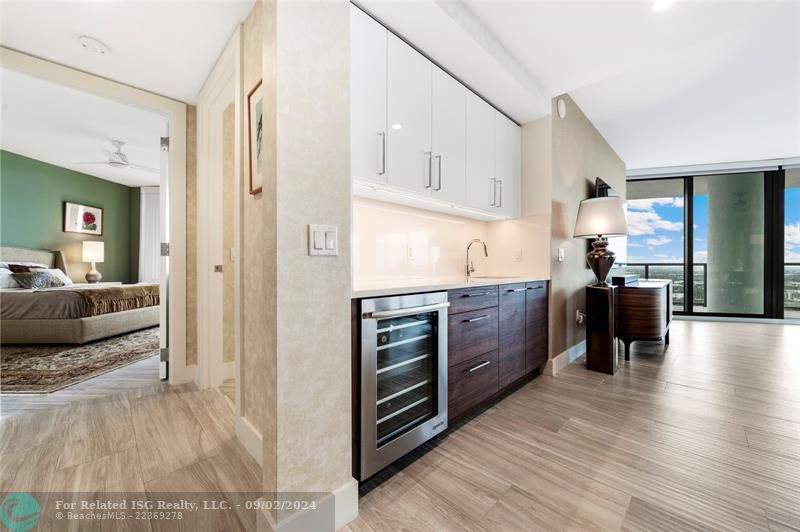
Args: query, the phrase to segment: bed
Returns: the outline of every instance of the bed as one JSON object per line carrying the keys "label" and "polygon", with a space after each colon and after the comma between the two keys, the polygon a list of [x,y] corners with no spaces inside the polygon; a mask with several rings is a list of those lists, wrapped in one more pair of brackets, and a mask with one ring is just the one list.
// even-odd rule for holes
{"label": "bed", "polygon": [[[159,299],[158,284],[141,284],[110,286],[106,285],[75,284],[66,287],[38,289],[13,288],[0,290],[0,343],[5,344],[80,344],[159,325]],[[11,263],[40,263],[68,274],[63,252],[22,248],[2,245],[0,249],[0,261]]]}

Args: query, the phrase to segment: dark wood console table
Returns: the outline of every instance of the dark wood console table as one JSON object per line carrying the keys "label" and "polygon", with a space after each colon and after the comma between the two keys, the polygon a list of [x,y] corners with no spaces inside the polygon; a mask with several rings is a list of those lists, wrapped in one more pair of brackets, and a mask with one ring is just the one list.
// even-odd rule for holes
{"label": "dark wood console table", "polygon": [[637,340],[664,340],[665,344],[669,344],[669,329],[672,319],[672,280],[641,280],[637,284],[617,287],[618,294],[616,312],[616,336],[622,340],[625,346],[625,359],[630,360],[630,345]]}
{"label": "dark wood console table", "polygon": [[625,346],[625,361],[630,359],[630,345],[637,340],[664,340],[665,344],[669,344],[669,328],[672,318],[672,282],[668,280],[643,280],[634,285],[622,286],[586,286],[586,334],[587,348],[586,359],[587,369],[613,375],[618,370],[617,338],[621,339]]}

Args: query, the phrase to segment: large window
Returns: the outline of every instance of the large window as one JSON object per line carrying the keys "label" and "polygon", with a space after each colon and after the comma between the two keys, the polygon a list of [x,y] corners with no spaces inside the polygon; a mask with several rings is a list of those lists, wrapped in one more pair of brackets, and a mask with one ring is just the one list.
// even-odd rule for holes
{"label": "large window", "polygon": [[626,271],[646,279],[671,279],[673,283],[673,302],[675,311],[685,311],[684,269],[684,221],[685,215],[684,180],[680,178],[645,181],[632,181],[627,184],[627,205],[629,230]]}
{"label": "large window", "polygon": [[800,169],[788,170],[778,169],[760,172],[662,178],[629,181],[627,185],[629,234],[625,267],[628,272],[650,279],[672,279],[674,287],[674,308],[676,312],[711,315],[800,318]]}
{"label": "large window", "polygon": [[784,235],[784,317],[789,318],[800,318],[800,169],[786,170],[785,180],[784,216],[785,218]]}
{"label": "large window", "polygon": [[693,178],[693,271],[695,295],[703,294],[702,301],[695,297],[693,311],[698,313],[743,314],[759,315],[764,313],[764,173],[740,173],[738,174],[699,176]]}

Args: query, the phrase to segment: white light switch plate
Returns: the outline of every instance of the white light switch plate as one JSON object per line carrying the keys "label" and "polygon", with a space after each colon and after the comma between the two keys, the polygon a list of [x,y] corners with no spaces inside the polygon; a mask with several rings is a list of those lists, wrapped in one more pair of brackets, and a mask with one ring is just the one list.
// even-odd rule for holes
{"label": "white light switch plate", "polygon": [[337,226],[329,225],[309,224],[308,229],[308,252],[310,256],[338,256],[338,230]]}
{"label": "white light switch plate", "polygon": [[559,249],[558,247],[558,261],[560,262],[564,262],[565,258],[565,249],[560,247]]}

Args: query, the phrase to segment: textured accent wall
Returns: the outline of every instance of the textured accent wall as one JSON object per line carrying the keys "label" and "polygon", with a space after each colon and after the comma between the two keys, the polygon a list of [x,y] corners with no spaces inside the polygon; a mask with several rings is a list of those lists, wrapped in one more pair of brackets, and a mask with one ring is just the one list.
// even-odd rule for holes
{"label": "textured accent wall", "polygon": [[197,129],[196,106],[187,105],[186,112],[186,231],[186,366],[197,364],[197,232],[196,228],[197,206]]}
{"label": "textured accent wall", "polygon": [[[551,245],[550,249],[551,267],[550,358],[560,354],[585,339],[585,329],[575,321],[576,309],[585,309],[585,298],[584,287],[592,282],[594,276],[586,264],[587,245],[585,240],[572,238],[579,202],[592,196],[595,177],[601,177],[623,196],[626,189],[626,175],[625,164],[600,134],[574,101],[566,94],[552,100],[552,115],[539,120],[552,120],[552,178]],[[557,98],[563,98],[566,103],[567,113],[564,119],[559,118],[556,109]],[[566,261],[557,262],[558,247],[566,248]]]}
{"label": "textured accent wall", "polygon": [[222,185],[223,229],[222,247],[223,267],[223,362],[235,362],[235,325],[234,321],[235,287],[235,276],[234,265],[231,259],[230,251],[234,244],[234,226],[235,166],[236,149],[235,142],[235,107],[232,102],[224,111],[222,120],[223,130],[223,181]]}
{"label": "textured accent wall", "polygon": [[[138,261],[138,247],[134,250],[131,240],[132,228],[132,195],[138,195],[140,190],[8,152],[0,151],[0,238],[3,244],[23,247],[64,251],[71,278],[76,282],[86,282],[84,277],[90,266],[82,261],[82,241],[87,240],[102,240],[105,244],[105,261],[97,266],[106,281],[136,282],[132,265]],[[103,235],[97,236],[63,232],[63,204],[64,200],[104,208]],[[138,211],[135,218],[138,224]]]}

